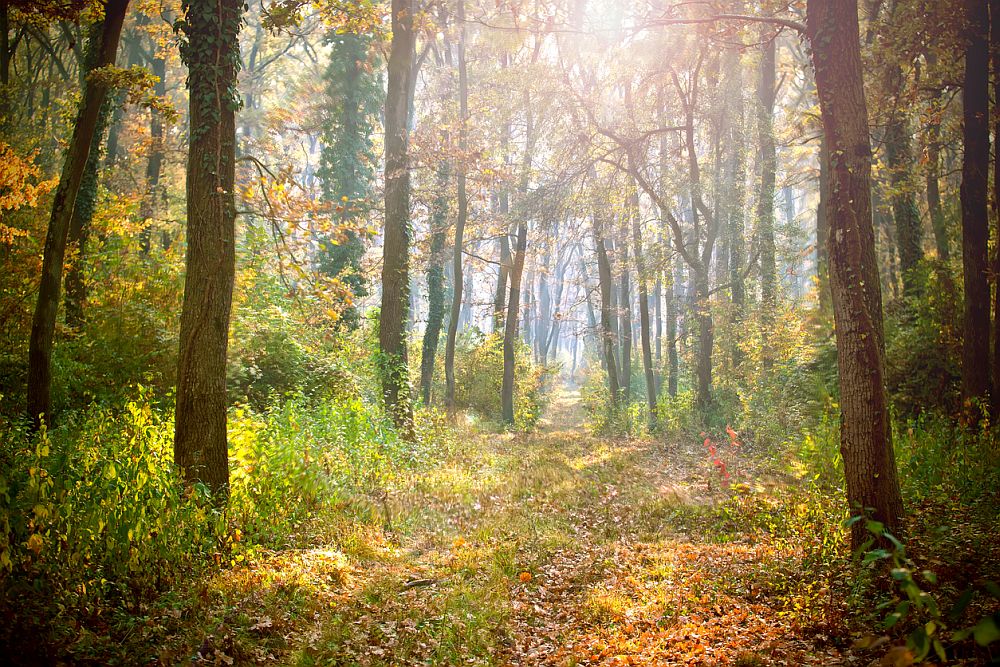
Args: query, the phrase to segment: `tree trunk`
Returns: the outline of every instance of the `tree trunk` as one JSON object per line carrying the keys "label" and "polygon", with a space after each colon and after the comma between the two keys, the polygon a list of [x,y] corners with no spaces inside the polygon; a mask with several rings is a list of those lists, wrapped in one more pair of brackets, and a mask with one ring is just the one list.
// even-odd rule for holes
{"label": "tree trunk", "polygon": [[180,327],[176,399],[174,459],[187,482],[201,481],[220,497],[227,493],[229,479],[227,434],[226,357],[235,272],[235,111],[237,104],[235,90],[239,59],[238,35],[242,22],[243,3],[239,0],[201,0],[188,4],[185,18],[187,43],[181,51],[188,68],[190,139],[187,169],[187,242],[185,288]]}
{"label": "tree trunk", "polygon": [[440,160],[437,171],[437,193],[432,221],[430,250],[427,273],[428,299],[428,315],[423,340],[421,363],[421,389],[424,405],[430,405],[432,384],[436,353],[444,317],[444,283],[443,256],[446,240],[448,198],[449,164],[447,160]]}
{"label": "tree trunk", "polygon": [[[493,321],[493,328],[495,332],[503,329],[507,284],[510,270],[511,258],[509,236],[506,228],[499,240],[500,263],[499,268],[497,286],[494,298],[493,310],[494,314]],[[506,192],[500,195],[500,202],[499,213],[505,218],[508,211]]]}
{"label": "tree trunk", "polygon": [[[758,86],[758,148],[761,162],[760,183],[757,204],[758,231],[760,242],[761,310],[765,326],[769,328],[773,318],[776,301],[777,279],[774,218],[776,167],[776,152],[773,123],[776,88],[776,38],[762,33],[762,38],[768,40],[763,43]],[[763,356],[765,368],[770,365],[772,358],[766,345]]]}
{"label": "tree trunk", "polygon": [[[78,114],[64,164],[59,184],[55,192],[45,243],[38,297],[33,317],[29,345],[27,400],[27,413],[34,427],[39,428],[42,419],[51,419],[51,364],[55,330],[67,241],[70,224],[104,101],[108,93],[107,85],[88,81],[84,86]],[[108,0],[99,43],[90,44],[96,68],[114,64],[128,0]]]}
{"label": "tree trunk", "polygon": [[459,149],[463,156],[457,171],[457,197],[458,209],[455,230],[455,239],[453,263],[454,288],[452,306],[452,314],[449,320],[445,358],[446,392],[445,402],[449,415],[455,415],[455,377],[454,366],[458,327],[463,301],[463,291],[464,287],[463,268],[464,231],[468,215],[468,201],[466,188],[465,153],[467,144],[465,127],[468,113],[468,89],[465,50],[465,25],[464,0],[458,0],[457,17],[459,32],[458,51],[460,121]]}
{"label": "tree trunk", "polygon": [[521,281],[524,265],[527,240],[527,223],[522,221],[518,223],[514,258],[510,276],[510,290],[503,345],[502,414],[503,422],[510,427],[515,425],[515,399],[514,392],[516,355],[521,287]]}
{"label": "tree trunk", "polygon": [[[993,355],[991,367],[991,377],[993,390],[991,396],[991,414],[995,419],[1000,413],[1000,242],[995,251],[993,267],[994,285],[994,328]],[[991,6],[990,17],[990,47],[994,95],[1000,94],[1000,45],[1000,7],[995,3]],[[1000,241],[1000,151],[994,146],[993,174],[994,178],[993,205],[993,214],[996,237]],[[993,131],[994,141],[1000,141],[1000,112],[998,112],[998,103],[994,101],[993,120]],[[1000,100],[999,96],[994,100]]]}
{"label": "tree trunk", "polygon": [[989,393],[990,297],[988,278],[988,251],[989,229],[987,205],[987,188],[989,164],[989,107],[988,80],[989,50],[988,39],[989,27],[987,0],[965,0],[967,24],[963,97],[963,158],[961,187],[962,239],[965,305],[963,322],[962,393],[969,418],[974,419],[978,408],[970,403],[985,399]]}
{"label": "tree trunk", "polygon": [[621,400],[621,393],[616,356],[616,338],[613,326],[615,319],[614,309],[612,301],[613,290],[611,266],[607,251],[603,234],[603,225],[599,215],[595,210],[594,217],[595,243],[597,255],[598,275],[601,297],[600,324],[603,354],[607,372],[610,397],[612,409],[617,410]]}
{"label": "tree trunk", "polygon": [[[852,514],[862,513],[883,523],[891,532],[899,530],[902,506],[892,442],[884,377],[884,351],[881,296],[877,272],[871,202],[871,146],[863,84],[856,1],[852,0],[807,0],[807,23],[825,134],[830,154],[829,256],[841,396],[841,452],[844,464],[848,505]],[[867,538],[866,526],[860,521],[852,525],[852,544],[859,548]]]}
{"label": "tree trunk", "polygon": [[623,404],[627,406],[631,398],[631,359],[632,337],[631,302],[630,276],[628,262],[627,227],[623,224],[619,235],[621,242],[615,244],[620,250],[619,262],[621,271],[620,293],[618,305],[619,324],[618,328],[621,350],[621,363],[619,383],[621,388]]}
{"label": "tree trunk", "polygon": [[[950,259],[950,245],[947,226],[942,206],[939,185],[941,165],[940,150],[940,111],[938,107],[940,94],[934,98],[934,106],[930,115],[930,119],[926,125],[926,199],[932,227],[938,259],[946,264]],[[928,55],[928,64],[934,60],[933,56]]]}
{"label": "tree trunk", "polygon": [[404,327],[408,306],[410,227],[410,178],[408,154],[408,136],[409,82],[415,57],[415,35],[412,25],[414,8],[412,0],[392,0],[392,36],[388,66],[388,79],[385,116],[385,224],[383,247],[382,290],[379,333],[381,357],[381,383],[386,410],[407,439],[412,439],[413,426],[407,365],[407,348]]}
{"label": "tree trunk", "polygon": [[[677,346],[678,332],[678,316],[676,287],[678,283],[678,274],[679,264],[669,255],[664,267],[664,275],[668,278],[665,287],[666,334],[667,350],[667,392],[672,397],[676,397],[678,390],[679,362]],[[673,265],[677,263],[677,270]]]}
{"label": "tree trunk", "polygon": [[646,388],[647,406],[647,426],[650,432],[656,431],[657,422],[657,391],[653,363],[650,330],[648,283],[643,253],[639,217],[638,200],[634,207],[632,220],[634,249],[638,286],[640,321],[640,336]]}

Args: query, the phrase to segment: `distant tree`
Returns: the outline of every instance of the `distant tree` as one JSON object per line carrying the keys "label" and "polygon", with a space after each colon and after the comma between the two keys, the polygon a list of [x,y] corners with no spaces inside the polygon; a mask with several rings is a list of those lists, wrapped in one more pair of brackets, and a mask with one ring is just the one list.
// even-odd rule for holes
{"label": "distant tree", "polygon": [[[345,283],[356,299],[367,296],[368,290],[360,267],[365,250],[363,241],[355,229],[367,219],[372,206],[371,195],[376,160],[371,139],[376,117],[383,103],[382,78],[371,61],[371,36],[332,32],[325,39],[331,46],[330,61],[325,73],[325,124],[323,130],[323,146],[319,171],[324,198],[335,210],[334,220],[340,229],[331,237],[322,240],[319,255],[319,269],[327,275],[338,277]],[[342,321],[352,328],[358,323],[357,309],[352,305],[342,314]]]}
{"label": "distant tree", "polygon": [[186,268],[177,375],[174,458],[187,483],[200,481],[221,498],[228,492],[226,363],[235,272],[235,162],[236,136],[235,113],[240,103],[235,91],[240,59],[238,39],[244,4],[242,0],[188,0],[183,7],[181,56],[188,68],[189,112],[190,131],[187,170],[187,237]]}

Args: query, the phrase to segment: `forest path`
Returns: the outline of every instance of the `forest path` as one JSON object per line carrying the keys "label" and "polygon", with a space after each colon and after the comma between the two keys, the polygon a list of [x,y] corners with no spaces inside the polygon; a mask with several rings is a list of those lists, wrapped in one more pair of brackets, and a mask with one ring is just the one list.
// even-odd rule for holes
{"label": "forest path", "polygon": [[602,439],[585,432],[579,392],[563,388],[553,398],[545,419],[536,432],[520,434],[463,433],[442,460],[400,482],[390,498],[391,528],[387,530],[378,503],[358,501],[325,510],[306,531],[304,548],[281,550],[245,568],[228,569],[209,585],[222,598],[213,605],[222,626],[201,626],[202,654],[210,658],[214,649],[240,662],[312,665],[698,665],[840,664],[820,619],[828,609],[791,611],[796,600],[773,582],[795,589],[800,546],[758,541],[731,502],[700,442],[670,445],[647,439]]}

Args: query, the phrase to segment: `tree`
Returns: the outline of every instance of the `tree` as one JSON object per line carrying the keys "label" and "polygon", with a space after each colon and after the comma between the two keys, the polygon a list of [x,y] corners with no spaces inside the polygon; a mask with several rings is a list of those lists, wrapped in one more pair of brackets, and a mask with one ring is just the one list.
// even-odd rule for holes
{"label": "tree", "polygon": [[188,69],[190,137],[186,179],[187,209],[186,273],[180,326],[175,419],[174,460],[188,483],[202,482],[217,496],[225,497],[229,481],[227,427],[226,361],[235,272],[235,187],[236,111],[240,103],[235,90],[240,61],[238,36],[243,20],[243,0],[188,0],[184,5],[182,57]]}
{"label": "tree", "polygon": [[[454,367],[459,317],[463,300],[463,267],[464,233],[468,215],[468,202],[465,167],[460,163],[456,176],[458,209],[455,227],[453,265],[453,300],[447,335],[445,358],[446,392],[446,404],[449,414],[455,414],[455,376]],[[468,111],[468,82],[465,47],[465,23],[464,0],[458,0],[457,19],[459,34],[457,55],[459,75],[459,150],[464,154],[467,147],[466,130]]]}
{"label": "tree", "polygon": [[[27,415],[36,429],[43,419],[50,419],[52,410],[51,391],[52,376],[51,367],[54,339],[69,228],[103,107],[109,88],[107,81],[100,77],[89,77],[85,83],[72,137],[67,151],[59,184],[54,197],[46,238],[38,296],[33,318],[29,344],[27,402]],[[92,32],[88,47],[95,69],[113,66],[129,0],[108,0],[100,30]]]}
{"label": "tree", "polygon": [[388,83],[384,117],[385,133],[385,223],[383,247],[382,292],[379,326],[380,370],[383,396],[387,412],[406,437],[412,437],[412,407],[409,395],[405,325],[409,305],[410,181],[408,150],[409,137],[410,77],[414,75],[415,41],[412,0],[391,0],[392,37],[388,65]]}
{"label": "tree", "polygon": [[[382,79],[370,62],[371,37],[363,35],[332,32],[326,37],[332,48],[329,64],[326,71],[326,104],[329,110],[328,121],[323,129],[323,147],[318,174],[322,181],[324,198],[339,213],[334,217],[338,227],[333,238],[323,239],[319,260],[320,270],[343,281],[356,299],[368,295],[361,267],[365,248],[357,227],[366,219],[371,207],[370,200],[375,160],[371,138],[374,128],[374,119],[382,103]],[[356,307],[352,305],[341,316],[348,327],[356,327],[358,318]]]}
{"label": "tree", "polygon": [[[777,280],[774,210],[776,170],[777,163],[773,121],[776,92],[776,36],[767,34],[762,26],[761,38],[763,42],[757,93],[758,105],[758,148],[760,160],[760,178],[757,202],[757,215],[760,244],[761,298],[761,312],[765,322],[769,322],[773,317],[776,302]],[[764,359],[765,367],[771,364],[770,354],[765,350]]]}
{"label": "tree", "polygon": [[962,395],[972,419],[977,408],[971,402],[985,399],[989,391],[990,297],[988,278],[988,252],[989,226],[987,210],[987,192],[989,161],[989,43],[989,16],[987,0],[965,0],[966,37],[963,100],[963,157],[961,186],[962,248],[965,303],[963,321],[962,376]]}
{"label": "tree", "polygon": [[[810,40],[825,137],[828,147],[830,180],[828,256],[838,354],[838,372],[841,396],[841,450],[845,471],[847,498],[852,513],[863,513],[883,523],[889,530],[898,531],[903,510],[894,456],[884,378],[885,356],[882,319],[882,303],[876,261],[871,199],[871,149],[860,52],[857,6],[855,0],[809,0],[807,7],[807,32]],[[852,525],[852,544],[859,548],[868,534],[862,522]]]}
{"label": "tree", "polygon": [[448,204],[448,185],[450,177],[450,165],[448,160],[441,159],[437,168],[437,190],[431,222],[431,238],[426,276],[428,295],[428,314],[422,345],[421,368],[421,393],[424,404],[429,406],[431,398],[431,388],[433,377],[436,353],[445,310],[444,297],[444,270],[443,265],[447,226]]}

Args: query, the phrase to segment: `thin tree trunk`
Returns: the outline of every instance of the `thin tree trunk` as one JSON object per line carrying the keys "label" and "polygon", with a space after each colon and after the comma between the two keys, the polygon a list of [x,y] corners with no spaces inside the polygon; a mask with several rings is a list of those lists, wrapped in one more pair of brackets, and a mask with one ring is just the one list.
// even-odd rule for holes
{"label": "thin tree trunk", "polygon": [[383,247],[382,292],[379,333],[379,343],[382,357],[381,381],[386,410],[407,439],[411,439],[413,426],[407,366],[407,348],[404,327],[408,307],[410,226],[410,179],[408,151],[409,76],[414,75],[415,37],[412,24],[414,9],[412,0],[392,0],[392,36],[388,66],[388,81],[385,114],[385,227]]}
{"label": "thin tree trunk", "polygon": [[[51,419],[51,366],[55,327],[57,317],[67,241],[70,223],[104,102],[108,92],[107,86],[98,81],[89,81],[85,83],[72,138],[67,151],[60,181],[55,193],[45,243],[38,297],[32,323],[29,345],[27,399],[27,414],[35,428],[39,427],[42,419]],[[99,42],[89,45],[94,55],[95,68],[114,64],[128,0],[108,0]]]}
{"label": "thin tree trunk", "polygon": [[517,343],[521,285],[527,242],[527,224],[523,221],[518,223],[514,258],[510,276],[510,292],[506,317],[503,347],[502,410],[503,422],[509,426],[515,426],[515,398],[514,394],[516,355],[515,347]]}
{"label": "thin tree trunk", "polygon": [[174,459],[188,483],[203,482],[220,497],[228,493],[229,471],[228,465],[226,371],[229,326],[235,275],[235,93],[243,2],[239,0],[202,0],[188,4],[185,20],[188,45],[181,50],[188,67],[190,138],[187,171],[187,246],[185,285],[180,327],[176,398]]}
{"label": "thin tree trunk", "polygon": [[631,398],[631,362],[632,340],[631,295],[631,280],[628,262],[628,211],[622,218],[615,249],[619,251],[618,263],[621,272],[620,291],[618,306],[620,351],[621,371],[619,382],[621,388],[623,403],[629,405]]}
{"label": "thin tree trunk", "polygon": [[[463,301],[464,282],[463,269],[464,232],[468,214],[468,203],[464,161],[456,171],[458,209],[455,230],[455,240],[453,260],[454,287],[452,305],[452,314],[449,321],[445,359],[446,393],[445,401],[449,415],[455,415],[455,379],[454,366],[458,328]],[[457,8],[457,20],[459,31],[458,52],[460,122],[459,148],[463,159],[467,143],[465,126],[468,113],[468,91],[465,49],[464,0],[459,0]]]}
{"label": "thin tree trunk", "polygon": [[968,417],[975,420],[977,408],[970,402],[985,399],[989,393],[990,297],[988,278],[988,249],[989,227],[987,204],[987,190],[989,166],[989,43],[989,16],[987,0],[966,0],[967,42],[966,46],[963,97],[963,148],[964,154],[960,192],[962,217],[962,238],[965,305],[963,324],[962,395],[968,409]]}
{"label": "thin tree trunk", "polygon": [[638,284],[639,307],[640,317],[640,335],[647,396],[647,426],[650,432],[655,431],[657,426],[657,391],[654,373],[650,332],[649,300],[646,270],[643,253],[639,219],[638,200],[634,207],[632,220],[634,251]]}
{"label": "thin tree trunk", "polygon": [[621,399],[621,392],[616,355],[616,338],[613,326],[615,319],[614,307],[612,301],[613,290],[611,266],[607,251],[603,234],[603,226],[599,214],[595,211],[594,216],[595,244],[597,253],[598,275],[601,297],[600,321],[603,355],[607,372],[610,397],[612,409],[616,410],[619,406]]}
{"label": "thin tree trunk", "polygon": [[434,214],[431,221],[431,240],[427,274],[428,298],[428,317],[423,339],[421,363],[421,391],[424,404],[429,406],[431,399],[431,391],[436,353],[444,317],[444,281],[443,260],[446,238],[448,200],[449,164],[448,160],[440,160],[437,171],[437,195],[435,201]]}
{"label": "thin tree trunk", "polygon": [[[838,371],[841,394],[841,452],[844,464],[848,505],[852,514],[864,513],[896,532],[900,526],[902,504],[893,450],[884,377],[884,343],[882,321],[882,303],[877,271],[871,201],[871,146],[864,90],[856,2],[852,0],[807,0],[807,23],[825,134],[830,154],[829,259],[838,355]],[[852,543],[856,549],[868,538],[863,521],[852,524]]]}
{"label": "thin tree trunk", "polygon": [[[761,300],[761,314],[766,336],[770,335],[773,324],[777,295],[777,277],[774,209],[775,205],[776,152],[773,121],[776,87],[776,38],[762,32],[762,39],[766,39],[763,45],[758,84],[758,149],[761,163],[760,184],[757,201],[758,232],[760,244]],[[765,344],[762,354],[764,369],[769,368],[773,362],[772,347]],[[767,27],[762,27],[762,31],[771,30]]]}

